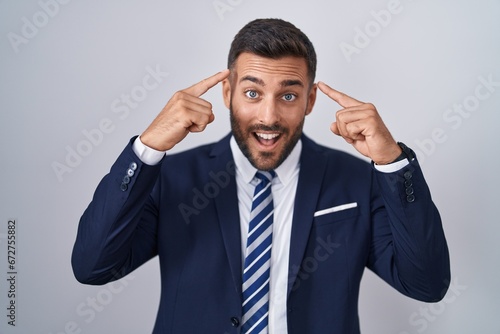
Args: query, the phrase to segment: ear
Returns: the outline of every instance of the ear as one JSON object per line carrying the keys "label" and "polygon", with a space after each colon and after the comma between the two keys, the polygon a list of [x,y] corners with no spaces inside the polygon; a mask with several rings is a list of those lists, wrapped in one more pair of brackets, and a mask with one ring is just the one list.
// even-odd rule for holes
{"label": "ear", "polygon": [[229,78],[227,78],[222,81],[222,92],[225,106],[228,110],[230,108],[231,94],[231,86]]}
{"label": "ear", "polygon": [[316,83],[312,85],[312,86],[309,93],[308,98],[306,109],[306,115],[310,114],[312,111],[316,100],[317,92],[317,85]]}

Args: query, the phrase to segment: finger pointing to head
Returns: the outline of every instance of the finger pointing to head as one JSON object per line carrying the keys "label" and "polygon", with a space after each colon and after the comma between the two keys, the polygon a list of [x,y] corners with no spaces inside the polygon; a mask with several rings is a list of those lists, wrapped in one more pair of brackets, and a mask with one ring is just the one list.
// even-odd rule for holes
{"label": "finger pointing to head", "polygon": [[322,82],[318,82],[318,88],[326,95],[336,102],[341,106],[345,108],[356,106],[363,104],[364,103],[351,97],[343,93],[332,88],[326,84]]}
{"label": "finger pointing to head", "polygon": [[213,75],[184,90],[187,93],[198,97],[204,94],[210,89],[228,77],[230,72],[228,68],[225,70],[217,73]]}

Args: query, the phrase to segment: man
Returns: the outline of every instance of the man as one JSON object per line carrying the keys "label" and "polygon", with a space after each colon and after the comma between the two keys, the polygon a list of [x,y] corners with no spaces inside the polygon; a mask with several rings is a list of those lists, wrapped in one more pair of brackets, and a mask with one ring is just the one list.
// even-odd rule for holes
{"label": "man", "polygon": [[[362,272],[366,266],[403,294],[423,301],[434,302],[444,297],[450,278],[448,251],[439,216],[413,152],[393,139],[374,106],[354,99],[322,83],[315,84],[316,56],[310,40],[292,24],[276,19],[250,21],[235,37],[229,53],[228,68],[186,89],[175,93],[149,127],[137,138],[133,138],[96,189],[94,197],[81,219],[72,258],[75,275],[81,283],[102,284],[122,277],[155,256],[159,256],[162,286],[160,302],[154,333],[359,333],[357,303]],[[302,134],[305,116],[312,111],[318,89],[344,108],[336,114],[331,130],[373,161],[371,165],[345,153],[319,146]],[[167,153],[189,133],[203,131],[214,119],[211,104],[199,97],[221,81],[225,105],[229,108],[232,132],[219,142],[176,154]]]}

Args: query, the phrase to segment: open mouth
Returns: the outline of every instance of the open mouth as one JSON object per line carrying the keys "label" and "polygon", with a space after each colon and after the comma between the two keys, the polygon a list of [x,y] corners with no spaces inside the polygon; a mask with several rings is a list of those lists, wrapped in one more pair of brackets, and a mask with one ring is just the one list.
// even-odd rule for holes
{"label": "open mouth", "polygon": [[280,133],[273,133],[253,132],[254,136],[259,143],[263,146],[267,147],[271,147],[278,142],[279,139],[281,135]]}

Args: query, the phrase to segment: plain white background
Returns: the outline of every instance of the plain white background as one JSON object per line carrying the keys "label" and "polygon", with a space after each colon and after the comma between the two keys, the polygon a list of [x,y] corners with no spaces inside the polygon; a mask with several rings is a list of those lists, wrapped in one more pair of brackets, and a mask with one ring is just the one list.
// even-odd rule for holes
{"label": "plain white background", "polygon": [[[396,139],[417,150],[434,199],[441,212],[451,254],[453,283],[444,301],[432,306],[403,297],[367,270],[363,279],[359,308],[363,334],[500,333],[500,289],[498,196],[499,180],[498,132],[500,99],[500,14],[500,0],[468,1],[390,0],[362,1],[207,0],[199,1],[85,1],[27,0],[19,2],[0,0],[0,158],[0,333],[149,333],[153,327],[160,290],[158,263],[154,259],[118,283],[93,288],[76,283],[69,263],[79,217],[90,200],[97,184],[131,137],[142,132],[173,94],[224,68],[231,39],[244,24],[258,17],[279,17],[293,22],[311,38],[319,55],[317,78],[358,99],[374,103]],[[328,130],[338,105],[320,94],[314,112],[306,119],[305,132],[317,142],[357,154],[351,147]],[[202,133],[189,135],[174,151],[217,140],[229,131],[228,112],[222,103],[220,85],[204,95],[213,104],[217,120]],[[16,327],[7,325],[7,220],[17,219]],[[152,71],[160,72],[156,79],[144,79]]]}

